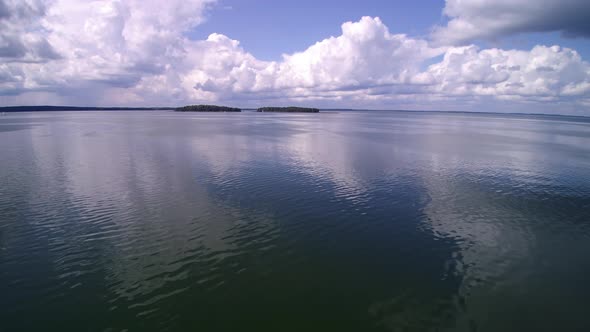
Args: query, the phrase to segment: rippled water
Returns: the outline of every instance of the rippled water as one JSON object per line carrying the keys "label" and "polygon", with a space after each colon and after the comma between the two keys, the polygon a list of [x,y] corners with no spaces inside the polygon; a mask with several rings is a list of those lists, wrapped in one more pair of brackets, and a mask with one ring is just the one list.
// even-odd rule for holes
{"label": "rippled water", "polygon": [[580,331],[590,329],[590,122],[567,118],[388,112],[352,112],[309,114],[179,114],[171,112],[52,112],[10,114],[0,118],[0,331],[548,331]]}

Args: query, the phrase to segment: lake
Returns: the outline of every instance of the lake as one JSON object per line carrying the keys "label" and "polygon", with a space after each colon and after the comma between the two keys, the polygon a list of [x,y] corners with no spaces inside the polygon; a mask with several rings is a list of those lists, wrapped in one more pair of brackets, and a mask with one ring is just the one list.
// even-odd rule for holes
{"label": "lake", "polygon": [[0,331],[542,331],[587,331],[590,327],[590,121],[583,118],[486,114],[367,111],[324,112],[319,114],[221,113],[176,113],[167,111],[10,113],[0,118]]}

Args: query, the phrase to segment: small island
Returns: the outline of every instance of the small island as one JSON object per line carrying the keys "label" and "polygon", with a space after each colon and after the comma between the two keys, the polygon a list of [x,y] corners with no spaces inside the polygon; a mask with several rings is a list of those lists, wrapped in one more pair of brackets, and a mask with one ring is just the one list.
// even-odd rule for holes
{"label": "small island", "polygon": [[179,107],[175,109],[175,111],[180,112],[241,112],[241,109],[237,108],[221,106],[213,105],[189,105],[187,106]]}
{"label": "small island", "polygon": [[315,108],[293,107],[263,107],[257,109],[257,112],[278,112],[297,113],[319,113],[319,109]]}

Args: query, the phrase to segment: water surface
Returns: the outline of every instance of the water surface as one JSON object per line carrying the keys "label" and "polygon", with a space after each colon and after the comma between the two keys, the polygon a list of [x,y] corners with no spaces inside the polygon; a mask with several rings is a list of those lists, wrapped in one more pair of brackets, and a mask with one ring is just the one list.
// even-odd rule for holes
{"label": "water surface", "polygon": [[590,123],[573,118],[389,112],[351,112],[308,114],[270,114],[266,113],[215,114],[136,112],[58,112],[9,114],[0,118],[0,331],[545,331],[580,331],[589,329],[590,225]]}

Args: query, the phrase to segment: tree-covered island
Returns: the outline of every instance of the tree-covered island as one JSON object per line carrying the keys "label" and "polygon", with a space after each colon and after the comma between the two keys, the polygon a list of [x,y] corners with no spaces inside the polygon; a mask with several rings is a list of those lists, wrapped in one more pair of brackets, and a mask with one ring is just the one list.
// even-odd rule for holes
{"label": "tree-covered island", "polygon": [[278,112],[297,113],[318,113],[319,109],[315,108],[293,107],[262,107],[257,109],[257,112]]}
{"label": "tree-covered island", "polygon": [[241,109],[237,108],[221,106],[213,105],[189,105],[187,106],[179,107],[175,109],[175,111],[182,112],[241,112]]}

